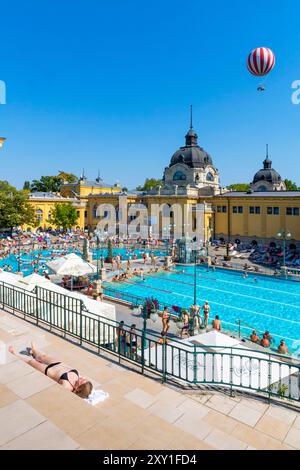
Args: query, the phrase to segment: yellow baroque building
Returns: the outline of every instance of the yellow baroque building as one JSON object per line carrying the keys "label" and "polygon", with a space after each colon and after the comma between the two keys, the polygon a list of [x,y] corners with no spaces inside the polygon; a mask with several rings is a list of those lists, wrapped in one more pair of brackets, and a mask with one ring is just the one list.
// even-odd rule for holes
{"label": "yellow baroque building", "polygon": [[[123,192],[118,184],[112,185],[107,184],[98,176],[94,181],[90,181],[83,175],[74,184],[63,184],[59,195],[50,193],[31,193],[29,197],[30,203],[34,206],[41,228],[49,228],[49,215],[55,204],[71,203],[77,210],[78,220],[75,228],[94,230],[103,218],[98,212],[98,207],[104,205],[115,208],[116,214],[116,226],[120,227],[121,223],[131,221],[130,210],[131,205],[142,205],[148,209],[148,225],[156,220],[159,236],[164,236],[164,206],[170,209],[170,231],[175,233],[175,222],[174,208],[179,207],[183,214],[188,211],[192,214],[190,222],[191,230],[196,227],[196,216],[198,207],[202,207],[204,241],[216,239],[233,242],[266,242],[275,241],[278,233],[291,232],[291,243],[300,242],[300,191],[286,191],[284,183],[279,174],[273,168],[267,152],[262,168],[254,176],[248,192],[230,192],[220,187],[218,170],[214,165],[211,157],[198,143],[198,136],[191,125],[185,137],[185,145],[179,148],[172,156],[169,165],[165,168],[161,186],[146,192]],[[186,234],[188,230],[186,222],[187,218],[183,217],[179,231],[177,225],[176,234]],[[126,204],[126,221],[122,218],[120,206]]]}

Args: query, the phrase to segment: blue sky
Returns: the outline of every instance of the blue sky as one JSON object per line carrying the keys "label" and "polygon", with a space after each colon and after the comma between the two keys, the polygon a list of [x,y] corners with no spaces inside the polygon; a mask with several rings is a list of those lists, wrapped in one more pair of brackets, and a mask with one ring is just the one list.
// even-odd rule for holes
{"label": "blue sky", "polygon": [[[214,163],[219,170],[223,186],[232,182],[249,182],[262,163],[267,142],[274,168],[284,177],[296,180],[300,186],[300,107],[291,103],[291,83],[300,78],[300,4],[292,1],[238,1],[166,0],[138,1],[134,0],[107,2],[101,0],[12,1],[1,4],[0,55],[0,78],[7,84],[7,105],[0,105],[0,134],[8,138],[1,152],[1,178],[21,187],[24,181],[63,170],[80,174],[83,166],[89,178],[96,177],[98,169],[106,182],[113,183],[117,180],[131,189],[144,181],[145,177],[160,177],[176,149],[184,143],[184,136],[189,126],[189,104],[194,105],[194,127],[197,131],[200,144],[212,155]],[[249,51],[258,46],[270,47],[276,54],[276,66],[269,76],[265,94],[256,92],[257,80],[249,74],[245,64]]]}

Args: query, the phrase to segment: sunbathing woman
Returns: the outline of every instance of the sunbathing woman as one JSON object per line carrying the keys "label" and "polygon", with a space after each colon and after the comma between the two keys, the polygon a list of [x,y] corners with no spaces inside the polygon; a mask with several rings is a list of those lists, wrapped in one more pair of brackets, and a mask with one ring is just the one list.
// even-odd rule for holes
{"label": "sunbathing woman", "polygon": [[65,388],[82,398],[88,398],[93,389],[93,384],[83,377],[81,377],[76,369],[72,369],[67,365],[53,357],[46,354],[38,350],[33,342],[31,344],[31,348],[27,348],[28,354],[29,355],[17,354],[12,346],[9,347],[9,352],[33,367],[37,370],[43,373],[60,384]]}

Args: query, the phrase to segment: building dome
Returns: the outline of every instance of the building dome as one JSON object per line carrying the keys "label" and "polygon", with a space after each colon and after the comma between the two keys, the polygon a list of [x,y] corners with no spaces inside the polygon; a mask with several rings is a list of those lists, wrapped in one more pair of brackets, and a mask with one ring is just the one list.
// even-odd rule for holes
{"label": "building dome", "polygon": [[272,183],[276,183],[281,182],[281,177],[277,171],[272,168],[272,161],[269,159],[268,154],[268,149],[267,151],[267,155],[264,161],[263,162],[263,169],[259,170],[254,176],[253,180],[253,184],[254,184],[261,181],[266,181]]}
{"label": "building dome", "polygon": [[210,156],[204,149],[197,146],[198,147],[183,147],[175,152],[171,159],[170,166],[172,166],[178,163],[183,163],[192,168],[204,167],[208,165],[212,165],[212,160]]}
{"label": "building dome", "polygon": [[198,168],[205,167],[208,165],[212,165],[212,159],[208,153],[202,148],[198,145],[197,140],[198,136],[191,126],[185,137],[186,141],[186,145],[177,150],[173,155],[170,162],[170,167],[176,164],[181,163],[185,164],[191,168]]}
{"label": "building dome", "polygon": [[269,158],[268,153],[268,144],[267,146],[267,151],[265,160],[263,162],[263,168],[256,172],[254,176],[253,180],[251,184],[251,189],[255,191],[259,191],[284,190],[286,189],[285,184],[282,180],[281,176],[279,174],[276,170],[272,168],[272,162]]}
{"label": "building dome", "polygon": [[272,183],[276,183],[281,181],[281,177],[277,171],[273,169],[268,170],[264,169],[261,169],[255,174],[253,180],[253,184],[258,183],[256,182],[266,181]]}

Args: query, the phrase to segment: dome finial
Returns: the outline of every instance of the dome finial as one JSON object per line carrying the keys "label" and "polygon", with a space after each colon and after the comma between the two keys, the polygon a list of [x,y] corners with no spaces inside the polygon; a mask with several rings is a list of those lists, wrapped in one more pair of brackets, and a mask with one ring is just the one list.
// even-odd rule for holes
{"label": "dome finial", "polygon": [[197,135],[193,128],[193,105],[190,105],[190,127],[185,137],[186,141],[186,146],[197,146],[197,140],[198,136]]}
{"label": "dome finial", "polygon": [[98,170],[98,174],[96,180],[98,183],[101,181],[100,172],[99,168]]}
{"label": "dome finial", "polygon": [[86,177],[84,168],[83,167],[82,173],[80,177],[80,179],[81,181],[86,180]]}
{"label": "dome finial", "polygon": [[264,162],[263,160],[264,169],[271,169],[272,167],[272,162],[269,158],[269,153],[268,144],[266,144],[266,156]]}

